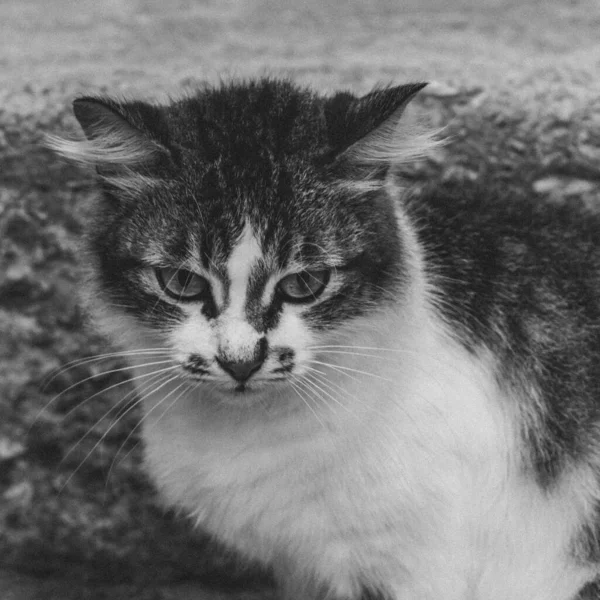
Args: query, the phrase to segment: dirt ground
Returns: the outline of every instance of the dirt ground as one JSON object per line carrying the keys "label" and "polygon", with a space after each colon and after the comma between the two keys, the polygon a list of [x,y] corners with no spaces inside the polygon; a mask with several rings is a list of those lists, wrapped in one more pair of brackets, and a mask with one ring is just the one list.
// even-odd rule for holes
{"label": "dirt ground", "polygon": [[406,172],[416,185],[428,182],[496,182],[561,202],[582,202],[595,207],[600,199],[600,2],[555,0],[512,2],[505,0],[392,0],[335,2],[331,0],[173,1],[143,0],[0,0],[0,599],[5,600],[135,599],[171,600],[271,597],[268,574],[243,564],[200,534],[192,534],[187,523],[162,508],[141,466],[141,450],[135,426],[140,416],[131,412],[116,424],[111,408],[130,391],[122,363],[112,359],[78,365],[51,378],[70,361],[110,350],[89,327],[76,299],[80,283],[78,239],[92,187],[89,175],[61,162],[39,144],[43,133],[76,131],[69,104],[77,94],[99,91],[164,98],[178,89],[231,76],[286,75],[324,91],[345,87],[360,93],[381,82],[432,81],[419,98],[420,109],[434,126],[444,126],[451,142],[442,150]]}

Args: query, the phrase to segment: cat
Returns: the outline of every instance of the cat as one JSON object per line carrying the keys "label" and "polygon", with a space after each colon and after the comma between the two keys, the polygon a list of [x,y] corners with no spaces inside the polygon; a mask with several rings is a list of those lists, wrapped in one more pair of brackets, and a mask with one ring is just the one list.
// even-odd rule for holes
{"label": "cat", "polygon": [[379,88],[361,97],[345,91],[326,96],[275,77],[209,86],[163,105],[97,96],[76,98],[73,109],[86,140],[52,138],[49,143],[60,155],[96,169],[99,191],[86,232],[91,278],[83,285],[100,327],[128,352],[144,407],[143,426],[147,468],[166,503],[184,511],[194,524],[245,555],[272,568],[284,600],[570,600],[600,575],[600,217],[575,206],[562,206],[484,186],[438,186],[412,192],[400,176],[403,166],[431,151],[440,136],[416,129],[404,111],[424,83]]}

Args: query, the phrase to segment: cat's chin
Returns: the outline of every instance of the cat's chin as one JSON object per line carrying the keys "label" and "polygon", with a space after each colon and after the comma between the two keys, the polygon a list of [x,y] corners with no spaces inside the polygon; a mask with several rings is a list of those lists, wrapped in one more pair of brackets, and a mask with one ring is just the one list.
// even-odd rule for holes
{"label": "cat's chin", "polygon": [[216,385],[212,382],[206,386],[210,389],[210,396],[221,403],[239,406],[246,406],[260,403],[266,407],[272,401],[277,400],[281,400],[282,395],[289,389],[289,383],[284,379],[278,379],[268,380],[262,380],[252,381],[242,384],[235,382],[221,382]]}

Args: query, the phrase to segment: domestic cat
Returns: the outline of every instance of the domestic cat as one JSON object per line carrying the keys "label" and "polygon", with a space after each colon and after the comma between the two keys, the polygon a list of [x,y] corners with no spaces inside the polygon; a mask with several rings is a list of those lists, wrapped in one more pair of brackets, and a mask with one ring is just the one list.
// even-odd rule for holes
{"label": "domestic cat", "polygon": [[52,139],[50,143],[62,156],[96,168],[99,192],[87,230],[90,270],[87,295],[100,327],[128,351],[144,408],[143,424],[147,467],[165,501],[187,513],[193,523],[244,554],[272,567],[284,599],[495,600],[570,600],[600,574],[598,515],[600,492],[600,217],[575,206],[560,206],[483,187],[433,188],[411,193],[400,176],[401,166],[427,153],[437,139],[404,121],[404,109],[424,84],[380,88],[360,98],[346,91],[325,97],[286,80],[269,78],[219,84],[162,105],[87,96],[74,101],[74,111],[87,140]]}

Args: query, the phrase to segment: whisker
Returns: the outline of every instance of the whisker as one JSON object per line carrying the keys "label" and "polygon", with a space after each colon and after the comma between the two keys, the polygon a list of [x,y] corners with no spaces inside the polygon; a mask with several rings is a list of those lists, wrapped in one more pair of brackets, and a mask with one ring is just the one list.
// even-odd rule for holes
{"label": "whisker", "polygon": [[[341,372],[343,373],[340,373],[344,375],[353,381],[360,382],[361,382],[361,379],[348,373]],[[304,368],[308,370],[317,370],[314,366],[304,365]],[[327,373],[323,371],[319,371],[323,376],[328,377]]]}
{"label": "whisker", "polygon": [[[190,383],[186,381],[175,388],[174,392],[184,386],[185,388],[169,405],[158,418],[156,422],[160,421],[172,406],[182,397],[184,393],[191,391],[192,392],[196,390],[199,384],[190,387]],[[128,436],[124,443],[126,443],[129,438],[143,423],[154,410],[168,398],[170,394],[166,396],[158,403],[154,406],[145,414],[142,417]],[[138,442],[126,453],[121,461],[125,460],[131,451],[137,446]],[[148,426],[152,427],[153,423]],[[120,447],[122,448],[124,444]]]}
{"label": "whisker", "polygon": [[326,429],[325,424],[310,404],[310,402],[305,398],[301,392],[301,388],[297,384],[298,379],[296,376],[292,376],[289,381],[292,388],[300,398],[313,414],[318,422],[319,422],[324,429]]}
{"label": "whisker", "polygon": [[[184,387],[184,389],[168,406],[159,417],[157,422],[161,420],[168,411],[183,395],[190,387],[188,381],[184,381],[166,395],[161,401],[154,406],[146,413],[142,417],[129,433],[124,441],[118,449],[110,465],[106,480],[105,493],[110,477],[111,473],[116,465],[116,462],[120,453],[127,443],[138,429],[139,429],[153,411],[181,388]],[[129,454],[137,445],[137,442],[123,457],[119,463],[120,464],[125,460]]]}
{"label": "whisker", "polygon": [[[33,421],[34,424],[39,418],[50,406],[52,404],[66,393],[72,389],[95,378],[129,370],[134,368],[130,365],[124,367],[96,373],[86,378],[71,385],[52,398],[37,414]],[[167,360],[157,361],[148,363],[144,363],[140,365],[136,365],[137,368],[145,368],[151,366],[162,364],[173,363],[172,358]]]}
{"label": "whisker", "polygon": [[[94,429],[116,409],[124,403],[128,397],[135,395],[137,390],[134,388],[100,417],[76,443],[65,453],[60,462],[62,464],[77,447],[80,444],[92,433]],[[154,378],[148,387],[151,387],[164,377],[168,377],[166,373],[178,367],[170,367],[146,374],[144,376]],[[85,399],[80,405],[74,408],[77,409],[85,402],[91,399],[92,397]],[[107,390],[102,390],[93,395],[95,396],[112,388],[107,388]],[[126,380],[118,384],[120,385],[128,383],[132,380]],[[73,408],[70,412],[70,414],[74,410]],[[135,378],[138,379],[143,376]]]}
{"label": "whisker", "polygon": [[[439,387],[443,387],[438,379],[439,371],[435,376],[428,370],[423,367],[418,361],[420,357],[419,353],[413,350],[403,349],[369,347],[333,345],[331,346],[312,347],[312,349],[318,349],[318,354],[329,354],[352,355],[380,360],[394,360],[393,357],[373,355],[365,353],[351,352],[350,349],[356,348],[371,351],[382,351],[395,352],[403,355],[409,359],[412,359],[412,362],[403,359],[403,363],[414,369],[417,369],[426,376],[435,380]],[[454,365],[435,357],[428,355],[427,359],[432,360],[442,367],[450,368],[456,373],[465,377],[465,373]],[[335,348],[346,348],[350,350],[338,350]],[[331,350],[326,348],[332,348]]]}
{"label": "whisker", "polygon": [[379,351],[388,352],[405,353],[410,354],[415,352],[408,349],[394,348],[390,348],[371,346],[339,345],[331,345],[327,345],[311,346],[306,349],[311,350],[333,349],[350,350],[358,350]]}
{"label": "whisker", "polygon": [[306,375],[296,378],[296,384],[304,386],[304,388],[309,394],[316,395],[321,402],[335,414],[335,412],[329,403],[321,394],[319,387],[306,378]]}
{"label": "whisker", "polygon": [[327,349],[323,349],[318,351],[319,354],[331,354],[348,355],[369,358],[374,358],[378,360],[384,360],[393,361],[398,359],[394,356],[379,356],[375,354],[371,354],[363,352],[354,352],[343,350]]}
{"label": "whisker", "polygon": [[348,393],[346,389],[334,382],[329,380],[327,373],[317,368],[306,365],[305,368],[309,371],[314,375],[320,375],[322,380],[326,381],[331,385],[337,387],[340,391],[344,393]]}
{"label": "whisker", "polygon": [[[318,354],[323,354],[344,355],[375,359],[379,361],[390,361],[394,362],[399,359],[395,356],[380,356],[363,352],[354,352],[343,350],[331,350],[325,349],[318,351]],[[402,360],[405,364],[409,364],[410,367],[418,370],[425,375],[430,376],[430,373],[414,360],[416,357],[416,353],[407,352],[406,356],[410,359],[413,359],[413,362],[406,363],[406,360]],[[438,360],[439,364],[445,364]]]}
{"label": "whisker", "polygon": [[[122,404],[129,405],[128,398],[134,396],[136,391],[135,388],[129,392],[98,419],[87,430],[68,450],[61,459],[59,466],[63,464],[67,459],[75,450],[96,428],[100,423],[109,417],[112,412],[116,409],[119,411]],[[158,375],[154,374],[154,378],[151,385],[155,385],[161,378],[166,376],[163,373]],[[78,468],[80,467],[87,458],[87,456],[80,464]],[[60,491],[65,488],[63,486]]]}
{"label": "whisker", "polygon": [[[304,373],[304,378],[329,398],[336,404],[353,416],[358,418],[359,415],[353,411],[338,398],[333,395],[337,390],[328,384],[328,382],[316,377],[315,373]],[[331,393],[326,390],[330,390],[332,393]]]}
{"label": "whisker", "polygon": [[[384,412],[378,409],[370,403],[364,400],[359,398],[338,384],[328,379],[326,373],[318,369],[311,367],[307,367],[311,372],[312,377],[316,378],[321,384],[325,385],[334,392],[334,387],[336,388],[360,404],[367,407],[369,411],[382,416],[386,416]],[[403,412],[414,422],[413,417],[402,407]],[[350,410],[347,406],[343,405],[346,410],[350,412]],[[359,417],[360,416],[352,411],[355,416]]]}
{"label": "whisker", "polygon": [[[328,380],[323,382],[327,375],[322,371],[309,367],[312,372],[311,375],[314,377],[318,377],[320,382],[324,385],[334,385],[341,390],[348,396],[360,404],[368,408],[369,412],[376,414],[380,416],[386,417],[385,412],[378,409],[371,404],[358,398],[340,386]],[[398,437],[398,433],[384,421],[382,422],[378,422],[378,426],[391,433],[393,437]],[[417,423],[412,415],[403,407],[399,407],[406,416],[415,426]],[[343,407],[355,417],[360,418],[360,415],[351,410],[346,406],[340,403]]]}
{"label": "whisker", "polygon": [[393,381],[389,379],[373,373],[353,368],[315,360],[312,359],[308,361],[311,364],[317,364],[331,368],[342,373],[348,372],[360,374],[365,375],[388,382],[393,384]]}
{"label": "whisker", "polygon": [[101,389],[90,396],[73,407],[62,416],[61,421],[67,418],[75,411],[80,409],[83,405],[99,395],[103,394],[122,385],[123,385],[148,377],[163,373],[177,367],[177,365],[148,373],[141,374],[116,383],[106,388]]}
{"label": "whisker", "polygon": [[[122,351],[115,351],[82,358],[76,359],[65,364],[49,373],[40,385],[42,391],[57,377],[74,368],[81,365],[97,361],[113,358],[123,358],[137,355],[168,354],[170,350],[169,348],[149,348],[145,349]],[[48,381],[45,380],[49,377]]]}
{"label": "whisker", "polygon": [[[63,464],[64,462],[71,454],[95,429],[99,424],[110,416],[113,411],[117,410],[118,415],[122,405],[129,406],[130,398],[134,397],[137,391],[134,386],[127,394],[111,407],[91,425],[85,433],[69,449],[62,457],[59,465]],[[146,375],[150,377],[150,387],[160,380],[165,375],[163,370]],[[69,416],[75,410],[79,409],[82,405],[90,400],[95,396],[108,390],[101,390],[85,400],[72,409],[65,415],[63,416],[63,420]],[[131,380],[125,380],[116,385],[126,385]],[[144,385],[149,384],[146,381]],[[117,386],[111,386],[109,389]]]}
{"label": "whisker", "polygon": [[[58,492],[60,494],[83,465],[98,447],[114,427],[121,421],[123,417],[141,403],[142,399],[138,399],[116,420],[113,422],[94,445],[84,458],[70,475],[61,487]],[[147,395],[154,393],[169,383],[177,379],[178,375],[176,375],[162,382],[150,392]]]}
{"label": "whisker", "polygon": [[[441,408],[434,403],[428,398],[422,394],[416,395],[422,400],[445,422],[448,429],[456,439],[460,438],[448,421]],[[384,417],[385,413],[372,405],[360,399],[344,390],[348,395],[359,403],[369,408],[369,411]],[[403,414],[415,425],[419,425],[417,421],[410,411],[399,402],[395,402],[395,406],[402,410]],[[419,369],[442,389],[444,388],[435,376],[423,369]],[[320,379],[328,377],[326,373],[313,367],[306,366],[307,369],[319,373]],[[379,424],[384,427],[389,431],[395,434],[392,429],[384,423]],[[336,366],[328,363],[321,363],[336,370]],[[339,373],[347,376],[351,376],[342,370],[338,370]],[[343,367],[339,366],[340,369],[350,369],[347,367]],[[358,378],[352,377],[355,381],[360,381]],[[350,370],[356,372],[356,368]],[[328,383],[335,384],[328,380]],[[384,379],[386,382],[391,380]]]}
{"label": "whisker", "polygon": [[[360,401],[356,396],[340,385],[332,381],[327,377],[326,373],[313,367],[308,367],[308,372],[306,376],[310,375],[312,379],[323,385],[333,393],[341,393],[344,395],[357,400],[362,403],[367,404]],[[357,416],[356,413],[352,412],[347,406],[340,402],[341,406],[346,410]]]}

